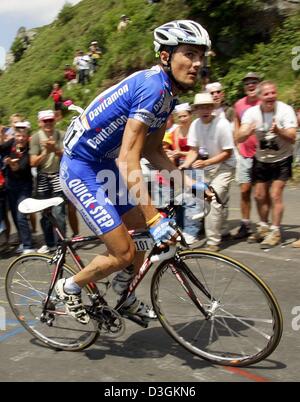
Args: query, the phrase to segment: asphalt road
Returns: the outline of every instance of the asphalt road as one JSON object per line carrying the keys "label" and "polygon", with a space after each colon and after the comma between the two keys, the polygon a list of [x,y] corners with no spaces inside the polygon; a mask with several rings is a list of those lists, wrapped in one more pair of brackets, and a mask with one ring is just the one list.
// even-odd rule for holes
{"label": "asphalt road", "polygon": [[[147,382],[170,381],[177,383],[187,382],[218,381],[224,382],[239,381],[300,381],[300,293],[299,289],[300,277],[300,249],[290,248],[290,242],[298,237],[300,230],[300,188],[289,187],[285,193],[286,208],[283,223],[284,244],[268,251],[260,250],[259,245],[242,242],[228,242],[222,252],[239,260],[249,266],[263,278],[272,289],[278,300],[284,316],[284,330],[282,340],[275,352],[266,360],[250,368],[236,369],[214,366],[192,355],[174,343],[156,321],[148,329],[144,329],[126,320],[126,332],[122,337],[115,339],[99,338],[96,344],[84,351],[75,353],[54,351],[37,343],[18,323],[9,308],[4,291],[4,279],[8,266],[15,257],[13,247],[10,253],[0,255],[0,311],[6,314],[6,329],[0,328],[0,381],[56,381]],[[239,225],[239,201],[238,190],[235,185],[232,190],[230,205],[230,224],[233,229]],[[143,294],[143,299],[149,300],[149,284],[152,276],[149,273],[137,294]],[[85,260],[89,260],[101,250],[95,248],[88,250],[81,250],[80,254]],[[87,228],[81,224],[82,233],[88,234]],[[253,221],[257,218],[253,208]],[[41,235],[36,239],[41,242]]]}

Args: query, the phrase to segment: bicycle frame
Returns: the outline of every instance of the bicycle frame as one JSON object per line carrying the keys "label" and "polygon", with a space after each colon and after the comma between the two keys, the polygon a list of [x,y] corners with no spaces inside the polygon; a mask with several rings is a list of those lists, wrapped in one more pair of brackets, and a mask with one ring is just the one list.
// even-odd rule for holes
{"label": "bicycle frame", "polygon": [[[50,220],[56,232],[60,242],[55,255],[51,260],[56,263],[55,270],[53,274],[48,294],[45,301],[43,308],[42,316],[46,314],[53,289],[61,273],[61,269],[65,261],[67,251],[69,251],[71,257],[79,270],[84,269],[84,265],[79,255],[73,247],[75,244],[79,244],[95,241],[102,243],[98,236],[77,236],[70,239],[66,239],[58,226],[56,221],[51,212],[51,208],[44,212]],[[170,260],[171,270],[187,294],[198,309],[204,315],[206,319],[210,319],[211,313],[207,312],[191,287],[185,276],[187,276],[193,284],[199,288],[209,299],[214,300],[205,288],[186,266],[176,252],[173,257],[180,268],[179,270]],[[117,311],[121,310],[125,302],[132,294],[141,282],[151,268],[153,264],[151,257],[161,254],[164,251],[155,245],[150,250],[144,242],[144,251],[150,251],[144,262],[130,283],[127,290],[122,296],[114,308]],[[97,296],[96,298],[91,298],[94,305],[96,301],[104,305],[108,304],[101,295],[96,283],[91,282],[89,285]],[[142,238],[146,239],[150,239],[148,231],[139,231],[131,230],[129,233],[134,241]],[[131,320],[145,327],[147,324],[139,319],[127,316]],[[188,247],[181,233],[181,241],[184,246]]]}

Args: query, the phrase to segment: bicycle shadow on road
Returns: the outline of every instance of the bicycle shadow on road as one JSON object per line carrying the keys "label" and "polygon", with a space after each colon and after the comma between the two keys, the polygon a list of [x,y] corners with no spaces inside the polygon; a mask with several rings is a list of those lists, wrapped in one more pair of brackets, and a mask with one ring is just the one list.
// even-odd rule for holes
{"label": "bicycle shadow on road", "polygon": [[[95,343],[104,349],[93,348],[88,349],[84,352],[88,359],[93,360],[102,360],[110,355],[132,359],[146,359],[144,358],[159,359],[166,358],[168,355],[173,356],[181,360],[183,365],[190,367],[193,370],[217,366],[190,353],[177,343],[167,334],[163,328],[159,327],[155,327],[146,330],[142,330],[134,333],[124,340],[113,339],[106,337],[100,337]],[[286,368],[286,365],[281,362],[269,359],[267,359],[262,362],[246,368],[256,369],[275,370]],[[239,331],[244,330],[240,326]]]}
{"label": "bicycle shadow on road", "polygon": [[124,340],[112,339],[108,337],[100,337],[97,341],[95,345],[105,348],[104,349],[90,348],[84,351],[85,354],[89,360],[103,360],[109,355],[134,359],[143,359],[147,358],[152,359],[160,359],[165,357],[171,355],[181,360],[192,369],[197,369],[211,366],[212,365],[208,362],[191,354],[178,344],[160,327],[156,327],[145,330],[142,330],[134,333]]}

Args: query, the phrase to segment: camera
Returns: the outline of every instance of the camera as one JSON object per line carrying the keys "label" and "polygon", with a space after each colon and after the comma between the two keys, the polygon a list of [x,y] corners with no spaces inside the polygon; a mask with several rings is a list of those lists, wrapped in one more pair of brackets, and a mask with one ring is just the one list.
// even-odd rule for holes
{"label": "camera", "polygon": [[263,138],[265,139],[260,140],[260,146],[261,150],[265,150],[267,149],[277,151],[279,150],[279,147],[277,143],[275,138],[269,139]]}
{"label": "camera", "polygon": [[268,131],[263,128],[261,128],[260,130],[259,128],[260,133],[264,135],[264,138],[260,139],[260,146],[261,150],[270,150],[277,151],[279,150],[279,146],[276,140],[276,136],[272,133]]}

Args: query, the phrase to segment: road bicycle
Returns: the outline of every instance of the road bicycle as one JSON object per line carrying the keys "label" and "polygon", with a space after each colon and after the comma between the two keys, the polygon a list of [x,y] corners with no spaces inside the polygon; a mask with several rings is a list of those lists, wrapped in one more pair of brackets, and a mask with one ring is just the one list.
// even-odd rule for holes
{"label": "road bicycle", "polygon": [[[91,283],[82,289],[82,299],[90,318],[89,324],[83,325],[67,314],[64,305],[56,296],[54,289],[55,284],[58,279],[72,276],[85,267],[77,251],[79,244],[101,240],[96,236],[65,238],[59,229],[50,209],[64,201],[61,197],[57,197],[46,200],[28,199],[24,201],[22,211],[27,213],[41,211],[47,214],[54,226],[60,242],[54,255],[27,254],[14,260],[9,267],[5,283],[7,299],[14,314],[26,330],[44,344],[57,350],[80,351],[92,345],[100,335],[118,336],[125,332],[125,319],[131,320],[145,328],[150,324],[148,320],[126,313],[122,307],[126,299],[134,292],[149,270],[155,265],[151,285],[151,302],[161,325],[173,339],[191,353],[212,363],[230,366],[247,366],[263,360],[275,350],[281,338],[283,326],[280,308],[271,290],[253,271],[243,264],[225,255],[198,249],[190,249],[178,227],[180,242],[163,250],[157,247],[147,231],[129,231],[138,251],[147,251],[147,257],[120,300],[112,308],[107,301],[107,290],[111,284],[106,279],[100,283]],[[174,216],[174,207],[168,207],[168,216]],[[73,260],[76,268],[66,262],[67,258]]]}

